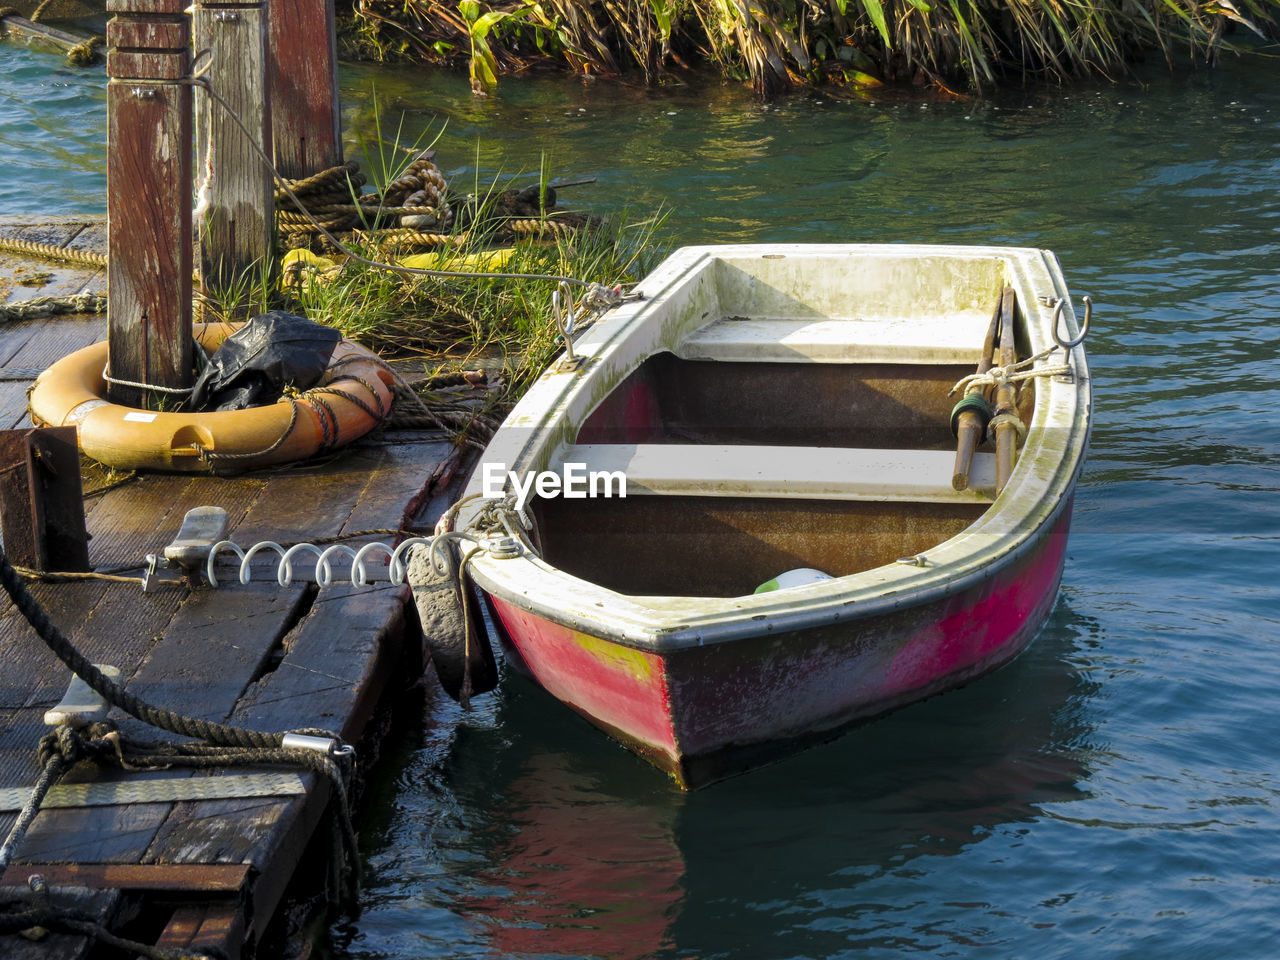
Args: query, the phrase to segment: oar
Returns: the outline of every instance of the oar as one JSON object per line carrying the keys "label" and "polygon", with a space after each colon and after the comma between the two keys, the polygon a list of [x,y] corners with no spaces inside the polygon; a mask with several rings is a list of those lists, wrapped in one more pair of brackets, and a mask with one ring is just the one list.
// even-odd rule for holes
{"label": "oar", "polygon": [[[1017,428],[1010,419],[1016,412],[1016,385],[1006,381],[997,387],[995,399],[996,407],[995,412],[997,419],[1009,414],[998,422],[995,429],[996,449],[996,489],[997,495],[1003,490],[1013,470],[1017,439]],[[1014,341],[1013,321],[1015,309],[1015,293],[1013,288],[1005,286],[1002,297],[1000,345],[1000,365],[1007,370],[1016,363],[1016,347]]]}
{"label": "oar", "polygon": [[597,178],[591,177],[571,181],[554,183],[549,185],[549,189],[553,189],[557,190],[576,186],[592,184],[597,182]]}
{"label": "oar", "polygon": [[[963,491],[968,487],[972,458],[977,447],[981,442],[991,415],[981,386],[967,388],[965,395],[953,411],[954,429],[957,440],[957,448],[952,483],[954,490]],[[992,365],[992,357],[1000,321],[1003,295],[997,301],[983,344],[982,353],[976,368],[977,376],[986,373]]]}

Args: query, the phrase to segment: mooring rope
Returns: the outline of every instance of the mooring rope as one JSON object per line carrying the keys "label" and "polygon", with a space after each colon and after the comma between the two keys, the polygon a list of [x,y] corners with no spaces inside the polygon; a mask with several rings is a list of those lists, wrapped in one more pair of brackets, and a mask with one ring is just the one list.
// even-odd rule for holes
{"label": "mooring rope", "polygon": [[[78,935],[119,950],[123,953],[145,957],[149,960],[228,960],[222,951],[204,947],[199,953],[186,950],[161,948],[125,938],[115,934],[88,913],[67,908],[55,908],[47,904],[9,913],[0,913],[0,934],[14,934],[37,930],[41,930]],[[43,883],[33,884],[33,888],[48,898]]]}
{"label": "mooring rope", "polygon": [[78,263],[93,266],[107,266],[107,256],[98,251],[68,247],[8,237],[0,237],[0,250],[22,253],[53,260]]}
{"label": "mooring rope", "polygon": [[0,323],[17,322],[65,314],[105,313],[107,306],[107,299],[105,295],[90,293],[84,293],[62,297],[38,297],[30,300],[4,304],[0,304]]}
{"label": "mooring rope", "polygon": [[[120,739],[113,723],[94,723],[81,731],[63,723],[41,739],[36,754],[41,773],[0,849],[0,875],[8,868],[14,853],[34,821],[48,792],[63,773],[81,759],[100,759],[122,756]],[[118,936],[88,913],[53,906],[48,888],[42,877],[33,872],[28,881],[31,889],[43,901],[38,905],[19,910],[0,911],[0,934],[24,933],[37,930],[49,930],[75,934],[154,960],[220,960],[222,952],[195,952],[162,948]]]}
{"label": "mooring rope", "polygon": [[[344,853],[341,869],[344,881],[341,893],[350,902],[358,893],[359,856],[347,784],[351,774],[349,749],[336,756],[298,747],[291,736],[313,738],[332,747],[341,744],[340,738],[328,731],[308,728],[280,733],[263,732],[184,715],[152,705],[124,689],[87,660],[49,618],[0,548],[0,584],[40,639],[74,673],[111,704],[150,726],[203,742],[189,743],[153,743],[129,740],[113,727],[93,726],[90,739],[68,728],[60,728],[42,740],[38,757],[43,771],[30,805],[37,809],[44,793],[64,768],[84,757],[118,763],[125,768],[152,768],[162,766],[205,768],[233,765],[296,765],[327,778],[336,799],[331,808]],[[10,857],[34,813],[19,819],[17,837],[12,832],[0,855]],[[110,743],[111,751],[100,746],[99,741]],[[0,860],[0,871],[7,861]]]}

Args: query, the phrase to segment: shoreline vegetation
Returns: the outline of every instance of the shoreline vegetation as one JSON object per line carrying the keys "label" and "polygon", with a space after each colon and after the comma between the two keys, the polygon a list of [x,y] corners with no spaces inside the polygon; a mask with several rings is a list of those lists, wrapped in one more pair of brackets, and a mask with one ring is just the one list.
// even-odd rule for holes
{"label": "shoreline vegetation", "polygon": [[626,3],[558,0],[355,0],[339,31],[348,56],[372,60],[421,62],[468,72],[476,95],[493,93],[501,77],[536,69],[558,68],[583,77],[611,77],[658,85],[710,66],[727,79],[748,84],[765,100],[792,90],[816,87],[864,92],[886,85],[926,88],[957,96],[987,92],[1001,85],[1123,75],[1131,64],[1159,57],[1172,68],[1179,56],[1213,62],[1221,52],[1239,49],[1234,40],[1280,41],[1280,0],[890,0],[630,0]]}

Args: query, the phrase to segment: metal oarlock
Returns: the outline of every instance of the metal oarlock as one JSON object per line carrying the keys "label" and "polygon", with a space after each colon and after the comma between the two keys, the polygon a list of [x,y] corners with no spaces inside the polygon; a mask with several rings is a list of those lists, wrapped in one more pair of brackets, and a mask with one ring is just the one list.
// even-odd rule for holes
{"label": "metal oarlock", "polygon": [[1055,342],[1066,351],[1082,343],[1088,334],[1092,316],[1092,302],[1090,296],[1083,296],[1082,300],[1085,310],[1084,318],[1078,335],[1074,339],[1064,340],[1059,335],[1059,321],[1063,308],[1066,304],[1066,300],[1062,298],[1055,298],[1051,304],[1046,301],[1045,306],[1053,305],[1054,311],[1051,330]]}
{"label": "metal oarlock", "polygon": [[579,364],[579,359],[575,356],[573,348],[573,339],[576,323],[573,300],[568,284],[562,281],[552,295],[552,314],[565,348],[565,358],[563,362],[566,367],[573,367]]}

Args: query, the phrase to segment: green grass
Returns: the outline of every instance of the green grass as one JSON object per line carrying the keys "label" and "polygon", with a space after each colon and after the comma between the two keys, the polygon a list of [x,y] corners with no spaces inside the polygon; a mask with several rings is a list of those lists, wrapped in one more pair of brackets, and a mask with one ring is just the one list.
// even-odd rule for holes
{"label": "green grass", "polygon": [[[515,276],[495,279],[473,279],[466,275],[479,269],[473,259],[496,249],[480,230],[455,233],[460,244],[435,251],[431,269],[460,271],[461,277],[408,276],[348,259],[330,278],[309,275],[292,291],[298,313],[340,329],[344,335],[373,349],[386,359],[416,359],[429,375],[481,365],[491,370],[491,381],[500,376],[502,388],[491,395],[486,414],[502,415],[562,348],[550,310],[556,281]],[[514,252],[499,269],[504,273],[567,276],[611,285],[636,283],[653,267],[665,252],[654,241],[662,217],[636,222],[622,214],[592,228],[544,242],[523,241],[513,244]],[[370,260],[397,262],[409,252],[364,241],[356,250]]]}

